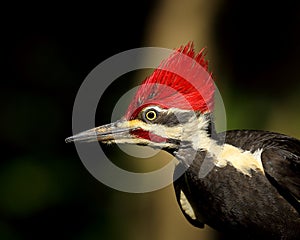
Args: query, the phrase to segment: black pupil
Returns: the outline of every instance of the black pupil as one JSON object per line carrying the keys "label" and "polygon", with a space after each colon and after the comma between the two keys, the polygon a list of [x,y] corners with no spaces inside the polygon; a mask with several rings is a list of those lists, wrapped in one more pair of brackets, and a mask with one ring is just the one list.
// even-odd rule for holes
{"label": "black pupil", "polygon": [[147,116],[149,117],[147,118],[151,120],[155,118],[155,113],[153,111],[149,111],[151,112],[148,112]]}

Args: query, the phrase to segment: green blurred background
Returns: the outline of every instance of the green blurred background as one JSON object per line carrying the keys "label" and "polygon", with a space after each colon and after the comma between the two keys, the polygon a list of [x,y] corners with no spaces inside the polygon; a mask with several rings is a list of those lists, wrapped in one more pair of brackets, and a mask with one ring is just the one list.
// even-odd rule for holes
{"label": "green blurred background", "polygon": [[[271,1],[216,1],[193,0],[187,1],[171,0],[153,1],[103,1],[96,6],[82,3],[65,6],[46,3],[33,8],[26,6],[3,6],[1,35],[2,45],[1,117],[0,132],[1,149],[0,178],[0,239],[115,239],[146,240],[213,239],[218,235],[208,227],[203,230],[192,227],[183,217],[176,202],[172,186],[152,193],[140,194],[123,193],[109,188],[94,179],[83,166],[73,144],[64,144],[64,139],[72,134],[72,107],[77,92],[83,80],[92,69],[102,61],[116,53],[133,48],[152,46],[175,48],[194,39],[196,50],[206,46],[211,69],[226,106],[228,129],[239,128],[251,128],[278,131],[300,138],[300,59],[300,10],[298,2],[289,0],[278,3]],[[129,79],[110,86],[110,93],[103,96],[101,103],[107,103],[99,115],[98,123],[108,123],[115,102],[111,100],[113,92],[116,98],[124,93],[134,81],[141,81],[145,76],[140,79]],[[124,155],[115,155],[114,159],[127,159]],[[117,147],[113,147],[106,151],[114,153]]]}

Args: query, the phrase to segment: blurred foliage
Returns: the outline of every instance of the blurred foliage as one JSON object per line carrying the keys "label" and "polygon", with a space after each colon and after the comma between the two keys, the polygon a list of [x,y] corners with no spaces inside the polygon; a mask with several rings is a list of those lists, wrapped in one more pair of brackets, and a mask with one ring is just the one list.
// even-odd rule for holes
{"label": "blurred foliage", "polygon": [[[149,17],[156,18],[155,12],[161,7],[157,1],[127,2],[114,3],[102,2],[100,7],[90,6],[81,3],[77,10],[65,9],[60,6],[47,6],[48,12],[40,5],[36,10],[25,8],[19,12],[13,7],[6,9],[10,19],[16,19],[2,30],[2,43],[3,72],[0,91],[1,109],[0,141],[2,155],[0,165],[0,239],[132,239],[179,239],[184,238],[187,231],[197,236],[201,231],[190,226],[183,218],[175,201],[171,187],[152,193],[138,195],[118,192],[105,186],[92,177],[84,167],[78,157],[74,146],[65,144],[64,139],[72,134],[71,130],[73,101],[84,78],[97,64],[116,53],[133,48],[143,46],[146,34],[151,35]],[[300,36],[298,28],[299,24],[299,7],[291,1],[286,1],[278,5],[273,2],[251,2],[231,1],[220,5],[212,26],[207,26],[212,32],[211,42],[202,44],[213,48],[210,58],[211,66],[226,107],[228,128],[256,128],[277,131],[300,137],[300,108],[298,107],[300,98],[299,65]],[[127,81],[117,81],[101,102],[106,102],[105,108],[101,108],[97,121],[100,124],[108,122],[115,102],[128,88],[132,78],[126,75]],[[119,151],[115,147],[105,150],[110,154],[114,155],[115,163],[123,167],[137,166],[137,159],[133,159],[130,164],[118,162]],[[164,236],[182,226],[182,235]],[[170,198],[170,202],[161,201],[166,192]],[[176,31],[176,26],[168,25],[172,29]],[[121,159],[129,160],[127,155]],[[195,7],[193,14],[198,14]],[[139,165],[135,170],[140,171]]]}

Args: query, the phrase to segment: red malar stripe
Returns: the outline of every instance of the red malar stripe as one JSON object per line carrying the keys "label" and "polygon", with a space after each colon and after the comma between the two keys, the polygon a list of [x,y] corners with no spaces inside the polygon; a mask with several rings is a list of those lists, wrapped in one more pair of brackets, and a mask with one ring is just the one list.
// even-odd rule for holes
{"label": "red malar stripe", "polygon": [[151,141],[154,142],[160,143],[162,142],[166,142],[166,138],[164,138],[155,134],[149,132],[141,129],[139,129],[131,131],[131,135],[132,134],[137,137],[140,138],[146,139]]}

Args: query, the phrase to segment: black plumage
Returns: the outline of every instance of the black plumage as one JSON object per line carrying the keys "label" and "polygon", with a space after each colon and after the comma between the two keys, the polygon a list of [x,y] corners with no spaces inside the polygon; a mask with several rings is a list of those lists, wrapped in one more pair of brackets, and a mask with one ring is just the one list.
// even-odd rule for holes
{"label": "black plumage", "polygon": [[[199,178],[198,174],[206,153],[198,150],[196,159],[181,177],[174,182],[174,186],[177,199],[180,206],[180,194],[182,190],[194,210],[196,216],[196,220],[191,218],[183,211],[187,219],[194,225],[198,227],[202,227],[206,224],[231,237],[237,236],[248,239],[300,239],[300,194],[299,190],[300,182],[300,141],[294,138],[281,134],[262,131],[236,130],[238,131],[229,131],[216,135],[221,141],[225,139],[225,143],[253,152],[262,148],[261,158],[265,174],[253,171],[251,177],[237,171],[233,166],[229,165],[221,169],[213,168],[205,178]],[[184,166],[179,165],[176,170]]]}

